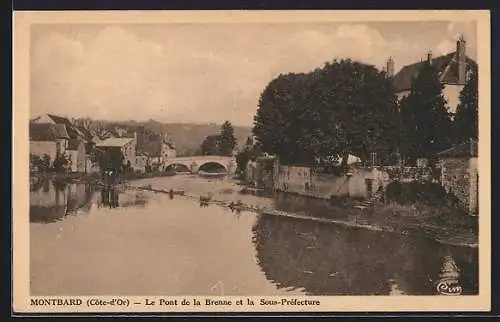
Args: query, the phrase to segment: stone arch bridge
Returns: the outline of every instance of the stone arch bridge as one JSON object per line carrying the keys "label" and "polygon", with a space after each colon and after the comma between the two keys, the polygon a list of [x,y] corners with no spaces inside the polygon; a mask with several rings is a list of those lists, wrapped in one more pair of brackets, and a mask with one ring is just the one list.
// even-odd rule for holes
{"label": "stone arch bridge", "polygon": [[228,174],[234,174],[236,171],[237,165],[235,157],[223,156],[202,156],[182,157],[170,158],[165,161],[164,166],[164,170],[172,166],[177,165],[185,166],[190,172],[194,173],[198,173],[205,166],[209,164],[216,164],[223,167]]}

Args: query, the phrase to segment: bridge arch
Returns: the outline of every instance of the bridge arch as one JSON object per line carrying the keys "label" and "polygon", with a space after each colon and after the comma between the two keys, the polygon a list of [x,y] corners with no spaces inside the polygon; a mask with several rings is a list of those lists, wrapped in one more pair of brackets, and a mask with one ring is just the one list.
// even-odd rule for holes
{"label": "bridge arch", "polygon": [[208,170],[222,169],[225,173],[229,172],[228,169],[227,165],[226,165],[221,162],[212,160],[209,160],[201,162],[198,168],[198,171],[204,171],[211,172]]}
{"label": "bridge arch", "polygon": [[184,163],[180,162],[173,162],[166,164],[164,167],[164,171],[177,170],[175,171],[189,172],[191,171],[190,167]]}

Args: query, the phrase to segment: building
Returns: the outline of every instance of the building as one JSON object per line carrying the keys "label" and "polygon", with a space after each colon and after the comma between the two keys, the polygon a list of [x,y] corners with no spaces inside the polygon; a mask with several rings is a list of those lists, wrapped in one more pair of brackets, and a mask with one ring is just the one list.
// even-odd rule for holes
{"label": "building", "polygon": [[136,155],[136,160],[134,168],[135,171],[138,171],[143,173],[146,172],[146,167],[150,165],[149,157],[144,153],[140,152],[137,152]]}
{"label": "building", "polygon": [[412,80],[417,76],[419,71],[423,64],[430,63],[435,66],[438,71],[441,83],[444,85],[443,94],[448,104],[449,112],[455,114],[458,105],[460,93],[464,86],[470,74],[470,70],[477,67],[477,63],[466,55],[466,42],[463,37],[459,37],[456,44],[456,51],[436,57],[432,57],[432,52],[428,52],[427,57],[427,61],[421,61],[402,67],[400,71],[395,74],[395,63],[392,57],[388,59],[385,69],[387,76],[392,78],[392,82],[399,100],[410,94]]}
{"label": "building", "polygon": [[438,156],[441,169],[441,182],[444,188],[455,195],[461,203],[462,207],[472,214],[478,215],[478,160],[477,141],[470,140],[459,144],[439,153]]}
{"label": "building", "polygon": [[37,156],[42,159],[48,156],[49,160],[48,166],[52,167],[53,163],[57,156],[64,155],[69,147],[70,138],[64,125],[52,123],[29,123],[29,131],[30,155]]}
{"label": "building", "polygon": [[163,162],[168,159],[177,157],[175,145],[172,143],[168,141],[163,141],[162,144],[162,150],[161,155],[162,153]]}
{"label": "building", "polygon": [[67,158],[69,162],[70,167],[69,168],[71,172],[77,172],[86,173],[88,167],[84,141],[80,139],[70,139],[69,141],[68,148],[66,152]]}
{"label": "building", "polygon": [[50,114],[44,114],[32,120],[30,123],[38,125],[49,125],[56,126],[60,128],[65,128],[68,138],[68,145],[66,151],[66,155],[71,161],[70,169],[74,172],[87,172],[91,166],[90,155],[95,144],[94,135],[89,131],[82,127],[75,126],[72,121],[67,118]]}
{"label": "building", "polygon": [[108,138],[96,144],[96,149],[101,152],[105,154],[114,158],[121,158],[123,155],[123,165],[130,165],[131,167],[135,167],[136,161],[136,138]]}
{"label": "building", "polygon": [[142,159],[146,158],[146,165],[153,165],[160,166],[164,164],[168,159],[176,157],[176,150],[174,145],[170,141],[167,135],[154,135],[147,137],[141,134],[141,138],[137,144],[137,155],[141,157],[141,162],[143,162]]}
{"label": "building", "polygon": [[71,139],[84,139],[85,135],[67,118],[50,114],[44,114],[32,120],[32,123],[39,124],[53,124],[64,125],[68,134]]}
{"label": "building", "polygon": [[118,138],[127,137],[128,135],[128,129],[124,127],[119,126],[115,126],[109,128],[102,131],[98,136],[100,140],[105,140],[109,138]]}

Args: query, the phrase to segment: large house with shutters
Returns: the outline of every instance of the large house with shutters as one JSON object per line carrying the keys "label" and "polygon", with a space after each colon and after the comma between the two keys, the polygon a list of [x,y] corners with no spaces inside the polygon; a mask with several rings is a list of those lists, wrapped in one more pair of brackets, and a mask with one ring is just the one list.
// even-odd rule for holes
{"label": "large house with shutters", "polygon": [[48,123],[29,123],[29,151],[31,156],[39,157],[42,160],[48,157],[48,167],[52,167],[53,163],[57,156],[64,155],[69,148],[69,144],[70,138],[64,125]]}
{"label": "large house with shutters", "polygon": [[[57,155],[63,155],[69,160],[69,166],[68,170],[74,172],[87,172],[90,167],[88,153],[89,136],[83,131],[76,126],[67,118],[51,114],[46,114],[35,118],[30,121],[30,154],[35,155],[49,155],[52,163]],[[61,137],[61,133],[65,133],[65,138]]]}
{"label": "large house with shutters", "polygon": [[468,79],[472,68],[477,68],[477,63],[466,55],[466,42],[461,35],[456,43],[456,47],[455,51],[437,57],[433,57],[432,52],[428,52],[426,61],[422,60],[409,65],[404,66],[395,74],[395,62],[391,56],[386,63],[385,69],[387,76],[391,78],[398,100],[410,94],[412,80],[417,76],[422,64],[429,63],[436,67],[439,74],[440,81],[444,85],[443,94],[447,102],[449,108],[449,112],[453,115],[456,111],[459,101],[460,93]]}

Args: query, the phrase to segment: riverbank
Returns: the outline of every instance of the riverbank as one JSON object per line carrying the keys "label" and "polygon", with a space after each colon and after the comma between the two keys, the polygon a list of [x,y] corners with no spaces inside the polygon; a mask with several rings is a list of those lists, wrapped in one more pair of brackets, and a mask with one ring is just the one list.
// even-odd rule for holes
{"label": "riverbank", "polygon": [[[478,218],[467,215],[452,207],[440,206],[387,204],[379,202],[365,209],[354,208],[358,201],[348,198],[336,200],[321,200],[283,193],[279,193],[272,197],[250,196],[244,193],[244,187],[238,187],[235,182],[226,180],[198,183],[192,186],[188,185],[180,186],[173,182],[155,182],[155,180],[137,180],[129,188],[148,190],[158,193],[169,193],[170,189],[184,191],[183,197],[188,198],[206,205],[212,204],[230,208],[234,211],[250,211],[258,214],[283,216],[303,220],[310,220],[346,226],[354,228],[393,233],[409,236],[413,235],[429,238],[445,244],[474,248],[478,248]],[[236,189],[241,190],[236,193],[223,192],[229,189],[224,184],[230,184]]]}
{"label": "riverbank", "polygon": [[[244,186],[239,185],[239,181],[227,178],[205,178],[201,181],[199,176],[191,174],[151,173],[141,175],[130,173],[117,187],[121,189],[137,189],[150,191],[156,193],[165,193],[192,199],[205,205],[214,204],[224,207],[230,208],[234,211],[248,211],[260,214],[275,215],[304,220],[310,220],[342,225],[350,227],[408,235],[424,236],[445,244],[478,248],[478,217],[467,215],[455,208],[447,206],[433,206],[417,204],[408,205],[388,204],[379,202],[362,209],[354,207],[360,202],[351,198],[341,198],[330,200],[312,198],[281,192],[271,195],[263,195],[257,191],[252,191]],[[59,181],[78,183],[87,183],[99,186],[105,185],[98,174],[87,174],[45,173],[31,176],[32,180],[43,178]],[[161,177],[171,177],[168,179],[162,181]]]}
{"label": "riverbank", "polygon": [[[98,185],[103,183],[102,177],[100,173],[70,173],[48,172],[39,172],[37,173],[30,173],[30,180],[48,179],[51,180],[68,182],[96,184]],[[121,183],[125,183],[130,182],[136,180],[148,178],[154,178],[169,177],[177,174],[174,172],[161,172],[156,172],[142,173],[134,172],[126,173],[122,178]]]}

